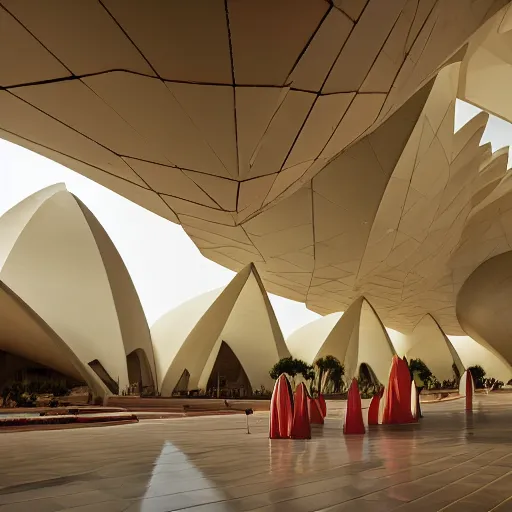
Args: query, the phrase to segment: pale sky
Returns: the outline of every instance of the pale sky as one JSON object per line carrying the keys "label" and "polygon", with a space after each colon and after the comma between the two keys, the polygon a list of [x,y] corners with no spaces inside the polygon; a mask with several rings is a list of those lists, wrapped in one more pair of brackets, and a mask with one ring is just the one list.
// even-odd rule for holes
{"label": "pale sky", "polygon": [[[181,227],[154,214],[84,177],[54,162],[20,147],[0,139],[0,215],[29,195],[53,183],[64,182],[69,190],[79,197],[97,217],[113,241],[127,266],[139,295],[150,326],[154,323],[161,315],[185,301],[207,291],[227,284],[235,273],[203,257]],[[320,316],[310,311],[302,304],[270,294],[271,301],[285,337],[301,326]],[[491,141],[494,151],[512,142],[512,125],[492,116],[481,142]],[[455,129],[459,128],[480,111],[474,107],[458,101],[456,112]]]}

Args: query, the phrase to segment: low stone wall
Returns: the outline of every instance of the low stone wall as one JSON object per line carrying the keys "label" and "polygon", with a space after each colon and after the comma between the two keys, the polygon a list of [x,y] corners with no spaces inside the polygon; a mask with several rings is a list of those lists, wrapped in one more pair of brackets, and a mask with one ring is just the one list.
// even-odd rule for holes
{"label": "low stone wall", "polygon": [[195,398],[144,398],[128,396],[113,396],[108,399],[108,407],[120,407],[130,411],[144,410],[176,412],[197,411],[208,411],[243,410],[251,408],[255,411],[269,411],[270,405],[270,400],[234,400]]}

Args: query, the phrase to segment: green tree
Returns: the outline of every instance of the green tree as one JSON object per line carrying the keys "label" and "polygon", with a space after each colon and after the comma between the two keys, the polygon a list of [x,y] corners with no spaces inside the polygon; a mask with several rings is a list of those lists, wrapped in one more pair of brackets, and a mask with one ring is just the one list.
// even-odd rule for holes
{"label": "green tree", "polygon": [[485,380],[486,372],[483,368],[483,367],[479,365],[475,365],[475,366],[470,367],[466,370],[470,371],[474,382],[475,388],[484,388],[485,386]]}
{"label": "green tree", "polygon": [[295,388],[295,377],[301,374],[304,380],[309,381],[314,378],[315,374],[312,366],[301,360],[290,357],[286,357],[279,360],[272,368],[269,372],[270,375],[273,380],[277,380],[280,375],[284,373],[290,376],[294,390]]}
{"label": "green tree", "polygon": [[420,359],[412,359],[409,363],[409,369],[411,373],[418,372],[421,379],[427,384],[427,381],[433,377],[432,373],[425,363]]}
{"label": "green tree", "polygon": [[318,379],[318,389],[319,393],[323,392],[328,382],[330,381],[335,389],[341,387],[341,383],[344,372],[344,367],[337,358],[331,355],[327,355],[316,360],[314,365],[317,371]]}

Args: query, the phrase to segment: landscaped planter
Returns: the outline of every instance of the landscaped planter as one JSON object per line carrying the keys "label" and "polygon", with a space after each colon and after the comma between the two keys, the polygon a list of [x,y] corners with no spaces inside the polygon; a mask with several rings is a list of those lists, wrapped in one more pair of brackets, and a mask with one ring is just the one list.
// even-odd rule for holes
{"label": "landscaped planter", "polygon": [[0,427],[33,426],[41,425],[64,424],[70,424],[75,423],[79,424],[112,422],[125,421],[129,421],[138,422],[138,417],[134,414],[128,415],[109,415],[101,416],[91,415],[71,416],[67,415],[53,416],[27,417],[7,418],[0,418]]}

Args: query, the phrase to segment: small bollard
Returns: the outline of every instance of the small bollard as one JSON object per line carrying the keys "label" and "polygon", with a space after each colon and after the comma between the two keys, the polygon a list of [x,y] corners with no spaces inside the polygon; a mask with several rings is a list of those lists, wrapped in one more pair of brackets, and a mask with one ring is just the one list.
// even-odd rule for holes
{"label": "small bollard", "polygon": [[246,418],[247,430],[247,434],[250,434],[249,421],[249,415],[252,415],[253,413],[253,409],[251,408],[247,408],[249,409],[245,409]]}

